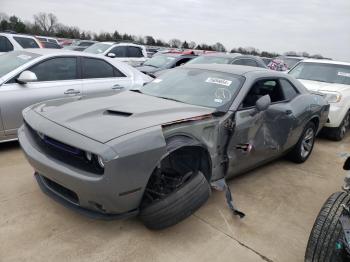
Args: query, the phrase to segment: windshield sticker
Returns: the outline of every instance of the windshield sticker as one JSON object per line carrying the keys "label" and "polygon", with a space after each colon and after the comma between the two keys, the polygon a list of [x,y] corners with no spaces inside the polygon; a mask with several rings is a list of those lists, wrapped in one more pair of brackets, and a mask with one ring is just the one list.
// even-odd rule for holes
{"label": "windshield sticker", "polygon": [[31,56],[25,55],[18,55],[17,57],[23,60],[28,60],[32,58]]}
{"label": "windshield sticker", "polygon": [[216,98],[215,100],[214,98],[214,102],[218,103],[222,103],[224,101],[221,99]]}
{"label": "windshield sticker", "polygon": [[350,77],[350,73],[344,72],[338,72],[338,76]]}
{"label": "windshield sticker", "polygon": [[159,79],[157,78],[152,81],[155,83],[159,83],[163,80],[161,79]]}
{"label": "windshield sticker", "polygon": [[206,79],[205,82],[210,83],[212,83],[225,86],[230,86],[232,82],[233,81],[217,78],[212,78],[210,77]]}

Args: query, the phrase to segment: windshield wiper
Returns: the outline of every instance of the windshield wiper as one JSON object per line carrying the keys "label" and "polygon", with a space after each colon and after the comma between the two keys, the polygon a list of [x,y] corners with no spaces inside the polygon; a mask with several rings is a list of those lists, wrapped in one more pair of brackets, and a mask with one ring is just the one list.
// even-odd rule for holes
{"label": "windshield wiper", "polygon": [[176,99],[167,97],[158,96],[156,97],[164,99],[177,102],[183,103],[185,102]]}
{"label": "windshield wiper", "polygon": [[157,68],[159,67],[149,64],[143,64],[146,66],[150,66],[156,68]]}
{"label": "windshield wiper", "polygon": [[135,92],[143,94],[143,92],[139,89],[130,89],[129,91]]}

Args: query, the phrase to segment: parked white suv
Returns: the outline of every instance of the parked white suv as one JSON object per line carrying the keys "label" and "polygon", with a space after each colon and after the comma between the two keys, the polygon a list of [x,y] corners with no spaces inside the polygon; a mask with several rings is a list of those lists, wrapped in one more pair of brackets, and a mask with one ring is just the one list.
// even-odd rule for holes
{"label": "parked white suv", "polygon": [[304,60],[298,63],[289,73],[301,81],[307,89],[314,91],[318,91],[325,94],[330,106],[329,119],[326,125],[325,131],[327,132],[330,138],[339,141],[343,139],[347,130],[349,129],[350,125],[350,63],[328,60],[314,60],[310,59],[308,60]]}
{"label": "parked white suv", "polygon": [[0,54],[3,53],[16,50],[20,50],[30,48],[41,48],[41,46],[38,40],[34,37],[28,35],[16,34],[4,33],[0,33]]}
{"label": "parked white suv", "polygon": [[138,66],[144,63],[148,58],[146,49],[144,46],[131,43],[126,43],[104,42],[100,42],[90,46],[83,51],[85,52],[104,55],[118,60],[118,61],[125,62],[133,66]]}

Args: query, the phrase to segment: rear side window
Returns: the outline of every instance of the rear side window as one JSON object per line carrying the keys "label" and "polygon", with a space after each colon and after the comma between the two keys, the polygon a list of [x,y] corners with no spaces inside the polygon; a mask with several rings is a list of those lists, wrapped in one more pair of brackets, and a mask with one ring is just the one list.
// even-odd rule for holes
{"label": "rear side window", "polygon": [[233,64],[238,65],[250,66],[254,67],[258,67],[258,64],[256,63],[257,62],[251,59],[239,59],[235,61],[234,60]]}
{"label": "rear side window", "polygon": [[100,59],[88,58],[83,58],[82,61],[82,79],[99,78],[122,77],[125,77],[125,75],[108,63]]}
{"label": "rear side window", "polygon": [[77,59],[74,57],[61,57],[59,58],[54,58],[43,62],[34,66],[29,70],[35,73],[39,81],[49,81],[64,80],[68,80],[77,79]]}
{"label": "rear side window", "polygon": [[288,81],[284,79],[280,79],[280,83],[286,100],[291,100],[298,95],[298,93],[293,85]]}
{"label": "rear side window", "polygon": [[40,48],[36,41],[35,40],[31,38],[21,37],[13,37],[18,44],[23,48]]}
{"label": "rear side window", "polygon": [[56,49],[60,49],[61,48],[58,44],[50,42],[43,42],[42,44],[44,48]]}
{"label": "rear side window", "polygon": [[114,47],[110,52],[110,53],[114,53],[115,55],[115,57],[127,57],[127,47],[125,46],[116,46],[118,47]]}
{"label": "rear side window", "polygon": [[5,37],[4,36],[0,36],[0,52],[8,52],[13,50],[13,46],[9,40]]}
{"label": "rear side window", "polygon": [[129,46],[128,49],[128,57],[143,57],[143,55],[141,49],[137,47]]}

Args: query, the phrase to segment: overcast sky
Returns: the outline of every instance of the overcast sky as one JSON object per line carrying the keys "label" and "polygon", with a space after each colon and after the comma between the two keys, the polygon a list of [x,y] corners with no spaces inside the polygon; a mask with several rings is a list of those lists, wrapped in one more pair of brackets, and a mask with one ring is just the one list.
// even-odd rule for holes
{"label": "overcast sky", "polygon": [[60,23],[77,26],[82,29],[97,32],[107,31],[112,32],[116,29],[120,32],[136,35],[150,35],[167,41],[172,38],[178,38],[182,40],[192,40],[198,43],[204,42],[210,44],[221,42],[229,49],[235,47],[255,47],[261,50],[274,51],[282,53],[288,51],[306,51],[311,54],[319,53],[325,56],[341,60],[350,61],[350,0],[247,0],[243,1],[233,0],[218,0],[214,1],[206,0],[157,0],[153,1],[137,0],[41,0],[0,0],[0,12],[4,12],[10,15],[14,14],[25,20],[32,21],[33,14],[40,12],[51,12],[58,16]]}

